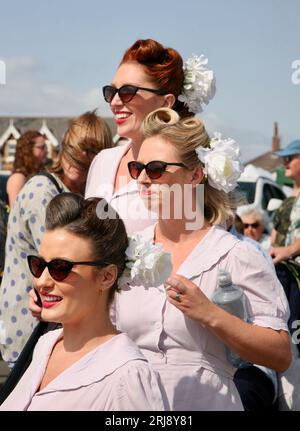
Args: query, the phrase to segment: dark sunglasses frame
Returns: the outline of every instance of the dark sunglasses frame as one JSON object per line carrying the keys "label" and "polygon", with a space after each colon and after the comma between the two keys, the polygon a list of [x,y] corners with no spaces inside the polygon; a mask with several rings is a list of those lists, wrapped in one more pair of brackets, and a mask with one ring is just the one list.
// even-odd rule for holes
{"label": "dark sunglasses frame", "polygon": [[[40,278],[46,267],[48,268],[49,273],[54,280],[59,281],[63,281],[70,273],[75,265],[103,266],[103,267],[109,264],[102,261],[82,261],[76,262],[66,259],[61,258],[57,258],[53,259],[48,262],[45,261],[42,257],[34,255],[28,255],[27,260],[30,271],[35,278]],[[40,267],[38,272],[34,271],[33,265],[34,260],[38,260]],[[62,264],[66,266],[64,270],[58,268],[59,264],[61,266]]]}
{"label": "dark sunglasses frame", "polygon": [[[167,166],[178,166],[186,168],[186,166],[182,163],[176,163],[178,162],[170,163],[156,160],[150,162],[146,164],[141,163],[136,161],[132,161],[128,162],[128,169],[131,177],[136,180],[140,175],[145,168],[147,176],[151,179],[159,179],[163,174],[166,170]],[[136,177],[133,173],[132,169],[136,169],[139,173]]]}
{"label": "dark sunglasses frame", "polygon": [[247,229],[249,227],[256,228],[260,226],[260,223],[259,222],[256,222],[252,223],[245,223],[243,224],[245,229]]}
{"label": "dark sunglasses frame", "polygon": [[293,154],[295,155],[285,156],[283,158],[283,164],[287,164],[291,162],[293,159],[298,158],[300,157],[300,154]]}
{"label": "dark sunglasses frame", "polygon": [[[127,103],[131,101],[136,94],[138,90],[142,90],[151,92],[160,95],[162,95],[166,94],[164,90],[151,89],[128,84],[125,84],[119,88],[113,87],[115,86],[107,85],[102,87],[102,90],[104,98],[107,103],[111,103],[116,94],[118,94],[120,99],[123,103]],[[111,92],[110,95],[106,94],[107,89]]]}

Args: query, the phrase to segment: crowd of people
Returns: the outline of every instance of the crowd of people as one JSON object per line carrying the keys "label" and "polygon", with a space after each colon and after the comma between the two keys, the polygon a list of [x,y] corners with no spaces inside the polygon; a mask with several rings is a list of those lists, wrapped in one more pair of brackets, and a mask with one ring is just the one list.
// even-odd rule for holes
{"label": "crowd of people", "polygon": [[[197,115],[215,94],[215,78],[204,56],[194,56],[185,63],[177,51],[151,39],[137,41],[125,51],[111,84],[103,86],[103,97],[109,104],[116,122],[118,135],[127,140],[124,145],[114,146],[108,126],[95,112],[88,112],[73,120],[65,135],[56,165],[44,171],[41,153],[45,137],[32,136],[30,147],[36,169],[26,175],[19,164],[11,176],[22,174],[22,181],[17,181],[12,196],[6,243],[6,259],[0,294],[0,335],[1,353],[14,372],[38,321],[49,322],[33,350],[31,364],[17,376],[11,391],[1,405],[0,410],[161,410],[182,411],[205,410],[273,410],[278,396],[278,374],[286,371],[292,362],[291,341],[300,304],[294,285],[298,283],[297,262],[291,263],[292,257],[300,254],[297,197],[293,203],[284,247],[271,247],[271,237],[264,233],[264,220],[260,214],[252,210],[237,217],[237,181],[242,170],[238,145],[232,138],[210,137],[202,120]],[[230,272],[233,283],[244,290],[246,319],[241,319],[212,301],[221,269]],[[287,176],[299,182],[300,141],[278,154],[285,159]],[[227,359],[226,348],[242,358],[244,365],[238,369]]]}

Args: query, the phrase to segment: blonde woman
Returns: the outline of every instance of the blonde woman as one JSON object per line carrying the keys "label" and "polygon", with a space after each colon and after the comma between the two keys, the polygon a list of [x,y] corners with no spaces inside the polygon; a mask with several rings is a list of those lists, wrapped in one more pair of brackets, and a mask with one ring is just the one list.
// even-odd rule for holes
{"label": "blonde woman", "polygon": [[[220,226],[232,215],[229,193],[235,186],[240,170],[237,144],[217,137],[211,142],[200,119],[180,119],[176,112],[165,108],[150,113],[143,124],[144,139],[137,160],[130,161],[128,166],[131,176],[136,180],[140,194],[147,208],[157,210],[158,222],[140,233],[145,240],[162,244],[165,251],[171,253],[173,270],[165,284],[155,288],[123,284],[121,291],[116,297],[116,324],[119,329],[127,333],[137,344],[159,374],[172,410],[243,410],[242,402],[233,381],[233,376],[236,370],[226,358],[225,345],[247,361],[282,371],[288,368],[291,358],[287,325],[288,305],[282,288],[272,269],[260,252],[251,245],[237,239]],[[219,268],[230,272],[233,282],[244,290],[249,320],[245,322],[220,308],[210,300],[216,287]],[[199,187],[204,189],[203,208],[199,203]],[[204,218],[196,220],[198,213],[190,211],[197,205]],[[220,159],[225,160],[224,169],[219,170]],[[169,216],[164,215],[167,203],[170,210]],[[183,211],[179,217],[176,211],[181,207]]]}

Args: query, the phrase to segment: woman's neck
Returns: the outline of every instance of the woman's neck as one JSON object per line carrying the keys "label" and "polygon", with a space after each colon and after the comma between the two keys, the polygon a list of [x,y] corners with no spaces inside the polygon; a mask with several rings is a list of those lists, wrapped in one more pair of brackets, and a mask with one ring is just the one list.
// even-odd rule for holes
{"label": "woman's neck", "polygon": [[130,147],[132,154],[134,160],[137,160],[139,151],[142,143],[142,137],[139,135],[136,136],[131,138],[131,147]]}
{"label": "woman's neck", "polygon": [[118,332],[111,322],[107,312],[105,317],[99,313],[97,313],[97,319],[80,319],[79,323],[63,324],[63,345],[66,352],[77,352],[82,351],[87,352],[92,350],[109,339],[118,334]]}
{"label": "woman's neck", "polygon": [[172,243],[183,243],[192,240],[196,238],[201,239],[205,235],[212,225],[204,219],[201,228],[199,225],[196,229],[192,229],[188,226],[190,222],[185,219],[180,219],[166,220],[160,219],[156,227],[155,236],[155,242],[162,242],[166,241]]}
{"label": "woman's neck", "polygon": [[66,187],[71,191],[69,192],[77,193],[83,195],[84,195],[85,188],[85,184],[80,183],[82,182],[78,182],[70,181],[63,173],[59,175],[58,175],[61,180]]}

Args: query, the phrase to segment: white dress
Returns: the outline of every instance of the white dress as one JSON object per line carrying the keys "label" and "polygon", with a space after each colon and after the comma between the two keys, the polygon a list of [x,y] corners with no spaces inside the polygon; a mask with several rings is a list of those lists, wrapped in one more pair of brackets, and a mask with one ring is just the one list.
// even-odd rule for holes
{"label": "white dress", "polygon": [[[210,331],[188,317],[167,301],[164,288],[145,288],[141,286],[123,286],[115,300],[114,317],[117,327],[128,335],[138,346],[159,374],[172,410],[244,410],[237,390],[233,382],[233,376],[236,370],[227,360],[223,342]],[[233,283],[243,288],[247,299],[247,309],[250,323],[279,330],[287,330],[287,321],[289,314],[288,304],[282,287],[272,269],[260,252],[250,244],[240,241],[222,228],[216,226],[211,228],[205,237],[194,249],[176,272],[192,281],[211,299],[217,283],[218,270],[222,268],[231,274]],[[154,225],[141,232],[146,239],[153,239]]]}
{"label": "white dress", "polygon": [[75,411],[79,410],[86,411],[122,411],[126,410],[135,411],[145,410],[154,411],[164,410],[161,392],[156,374],[145,358],[134,343],[124,334],[117,335],[88,353],[65,370],[41,390],[37,392],[45,371],[53,347],[62,336],[62,328],[49,332],[40,338],[34,351],[32,363],[27,370],[14,390],[0,407],[0,411],[15,410],[36,410]]}

